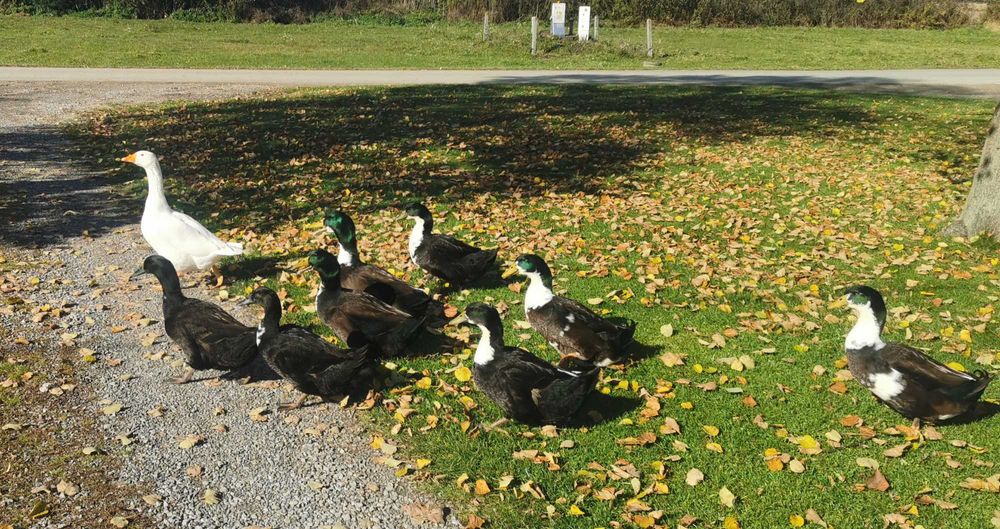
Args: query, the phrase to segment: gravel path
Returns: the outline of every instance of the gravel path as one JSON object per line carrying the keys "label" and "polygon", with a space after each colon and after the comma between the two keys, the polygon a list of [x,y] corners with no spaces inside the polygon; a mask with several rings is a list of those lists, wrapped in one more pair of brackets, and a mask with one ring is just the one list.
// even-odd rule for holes
{"label": "gravel path", "polygon": [[[37,287],[22,295],[37,314],[44,303],[63,312],[34,323],[27,310],[0,316],[3,329],[31,332],[36,344],[53,348],[61,341],[94,351],[96,360],[83,374],[97,398],[83,407],[99,417],[106,435],[105,449],[123,454],[122,480],[143,485],[157,497],[135,498],[133,506],[164,527],[207,528],[400,528],[414,526],[401,507],[414,503],[434,505],[434,500],[415,492],[408,481],[396,479],[391,468],[380,464],[352,413],[333,405],[318,404],[284,414],[269,413],[252,420],[250,411],[288,400],[295,394],[259,361],[232,378],[219,379],[220,372],[198,372],[193,382],[179,387],[164,380],[180,372],[180,355],[162,331],[159,289],[151,277],[130,283],[126,279],[149,251],[138,230],[142,204],[116,197],[105,176],[85,173],[71,157],[68,142],[55,125],[84,110],[111,103],[226,97],[253,92],[254,86],[0,83],[0,248],[13,276],[27,284],[37,276]],[[211,299],[216,293],[200,287],[188,290],[187,295]],[[257,320],[254,311],[233,311],[248,324]],[[183,449],[180,442],[187,436],[198,436],[197,445]],[[13,264],[21,260],[35,264],[31,267]],[[232,311],[232,301],[221,304]]]}

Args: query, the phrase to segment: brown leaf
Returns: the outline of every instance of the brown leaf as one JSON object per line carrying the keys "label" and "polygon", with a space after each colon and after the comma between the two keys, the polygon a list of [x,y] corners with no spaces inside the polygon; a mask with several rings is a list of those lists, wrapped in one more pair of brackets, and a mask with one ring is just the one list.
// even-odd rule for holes
{"label": "brown leaf", "polygon": [[865,486],[870,490],[885,492],[890,488],[890,484],[880,470],[876,469],[874,474],[870,477]]}
{"label": "brown leaf", "polygon": [[484,527],[487,521],[473,513],[469,514],[469,515],[465,525],[465,529],[480,529]]}
{"label": "brown leaf", "polygon": [[401,510],[416,524],[424,523],[440,524],[444,523],[444,513],[442,508],[438,505],[428,504],[411,503],[403,506]]}

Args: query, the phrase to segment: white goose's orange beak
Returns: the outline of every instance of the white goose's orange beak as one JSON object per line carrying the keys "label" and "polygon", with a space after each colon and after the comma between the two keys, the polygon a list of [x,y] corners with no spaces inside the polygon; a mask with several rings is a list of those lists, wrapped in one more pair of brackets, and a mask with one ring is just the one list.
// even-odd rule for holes
{"label": "white goose's orange beak", "polygon": [[135,163],[136,157],[135,153],[132,153],[120,159],[121,162],[134,163]]}

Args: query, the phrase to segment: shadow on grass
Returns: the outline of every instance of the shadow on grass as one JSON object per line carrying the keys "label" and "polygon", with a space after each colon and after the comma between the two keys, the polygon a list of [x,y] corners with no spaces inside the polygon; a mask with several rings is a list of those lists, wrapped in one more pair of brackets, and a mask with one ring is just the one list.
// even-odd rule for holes
{"label": "shadow on grass", "polygon": [[611,395],[607,395],[594,390],[587,398],[570,423],[566,427],[576,428],[592,426],[602,423],[614,422],[639,407],[642,401],[636,398]]}
{"label": "shadow on grass", "polygon": [[222,265],[221,269],[224,276],[228,279],[235,281],[251,280],[257,277],[267,278],[276,276],[280,270],[278,264],[283,261],[300,257],[299,255],[290,255],[279,258],[271,256],[262,256],[244,257],[236,259],[230,259]]}
{"label": "shadow on grass", "polygon": [[354,208],[368,211],[390,207],[410,197],[442,197],[457,201],[488,193],[538,195],[553,192],[627,192],[615,179],[654,165],[671,146],[671,138],[694,140],[704,145],[750,141],[757,137],[809,134],[820,140],[839,130],[877,129],[880,116],[853,97],[822,92],[730,87],[542,86],[481,85],[346,89],[309,92],[289,97],[250,99],[192,105],[160,111],[141,111],[116,117],[92,146],[104,150],[105,161],[132,148],[146,148],[168,156],[164,164],[169,194],[178,208],[209,222],[266,231],[289,219],[307,218],[336,205],[346,192],[367,197]]}

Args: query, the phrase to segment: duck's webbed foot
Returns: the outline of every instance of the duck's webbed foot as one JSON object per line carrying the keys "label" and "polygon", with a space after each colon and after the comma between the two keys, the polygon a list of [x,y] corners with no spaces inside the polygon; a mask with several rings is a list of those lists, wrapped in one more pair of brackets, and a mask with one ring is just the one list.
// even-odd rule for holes
{"label": "duck's webbed foot", "polygon": [[280,411],[287,411],[297,409],[303,406],[308,397],[309,396],[305,394],[301,394],[299,397],[292,401],[287,402],[279,404],[278,409]]}
{"label": "duck's webbed foot", "polygon": [[182,374],[171,378],[167,380],[172,383],[177,385],[181,385],[185,384],[189,382],[193,376],[194,372],[194,368],[187,367]]}
{"label": "duck's webbed foot", "polygon": [[504,425],[509,422],[509,418],[504,417],[494,422],[489,425],[482,427],[482,430],[486,432],[491,432]]}

